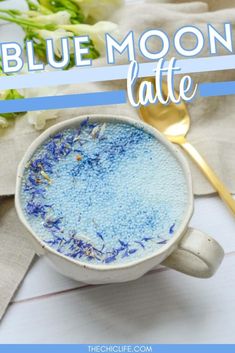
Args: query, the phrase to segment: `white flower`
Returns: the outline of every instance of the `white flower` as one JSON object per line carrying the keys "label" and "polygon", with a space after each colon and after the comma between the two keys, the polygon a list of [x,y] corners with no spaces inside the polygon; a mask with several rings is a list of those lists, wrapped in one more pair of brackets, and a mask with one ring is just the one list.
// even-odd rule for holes
{"label": "white flower", "polygon": [[93,20],[98,21],[105,19],[106,19],[112,15],[114,11],[124,3],[123,0],[71,0],[75,3],[81,8],[86,18],[90,16]]}
{"label": "white flower", "polygon": [[27,112],[24,116],[24,118],[26,118],[30,124],[34,125],[34,126],[36,130],[40,130],[44,128],[46,124],[46,121],[51,119],[55,119],[59,116],[57,116],[57,111],[47,110],[49,111],[45,111]]}
{"label": "white flower", "polygon": [[[47,120],[54,119],[58,118],[58,111],[50,110],[46,110],[48,111],[37,111],[27,112],[24,116],[28,121],[31,125],[34,125],[35,129],[40,130],[44,128],[46,124]],[[57,95],[58,91],[58,87],[47,87],[43,88],[39,87],[37,88],[33,88],[23,89],[23,93],[25,98],[53,96]]]}
{"label": "white flower", "polygon": [[5,118],[1,116],[0,117],[0,128],[6,128],[10,125],[9,121]]}
{"label": "white flower", "polygon": [[28,88],[22,89],[23,96],[26,98],[41,97],[50,96],[54,96],[58,94],[59,88],[55,86],[56,87],[44,87]]}
{"label": "white flower", "polygon": [[30,18],[30,20],[35,22],[39,24],[49,25],[51,24],[60,25],[64,25],[72,23],[70,21],[71,15],[66,11],[59,11],[59,12],[51,14],[52,15],[41,15],[34,17]]}
{"label": "white flower", "polygon": [[[52,39],[53,41],[54,52],[57,57],[61,58],[62,56],[61,40],[62,38],[73,37],[74,35],[74,34],[63,29],[58,29],[54,31],[45,30],[41,30],[37,31],[39,35],[43,40]],[[73,52],[74,47],[71,44],[71,40],[69,40],[70,44],[70,53],[74,53]]]}
{"label": "white flower", "polygon": [[84,24],[66,25],[65,25],[61,27],[69,31],[70,31],[79,36],[82,35],[88,35],[93,42],[95,46],[96,49],[102,54],[104,53],[105,49],[105,34],[108,33],[112,35],[117,34],[118,32],[118,26],[115,24],[111,22],[107,21],[100,21],[93,25]]}
{"label": "white flower", "polygon": [[0,100],[4,100],[5,99],[6,91],[7,90],[0,90]]}

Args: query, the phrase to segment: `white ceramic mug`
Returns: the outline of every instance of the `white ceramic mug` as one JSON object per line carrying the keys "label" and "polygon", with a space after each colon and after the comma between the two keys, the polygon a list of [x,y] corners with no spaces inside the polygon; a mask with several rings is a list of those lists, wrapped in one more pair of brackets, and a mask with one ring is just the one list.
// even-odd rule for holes
{"label": "white ceramic mug", "polygon": [[25,167],[37,148],[47,139],[52,135],[63,129],[71,127],[78,127],[87,116],[81,116],[55,125],[48,129],[37,138],[28,149],[18,168],[17,177],[15,202],[17,211],[20,219],[27,229],[30,238],[33,242],[38,255],[45,255],[59,272],[67,276],[76,280],[91,284],[96,284],[116,282],[122,282],[136,279],[155,267],[160,264],[192,276],[203,278],[209,277],[213,275],[219,266],[224,256],[224,252],[222,248],[214,239],[198,230],[187,227],[193,212],[193,198],[191,174],[187,162],[179,150],[179,149],[169,142],[156,130],[142,122],[136,121],[127,117],[100,115],[89,115],[90,121],[94,120],[99,122],[116,121],[144,128],[144,130],[152,135],[166,147],[175,157],[179,162],[185,175],[188,193],[188,206],[182,222],[179,228],[171,239],[164,245],[152,254],[129,263],[116,265],[98,265],[85,263],[65,256],[50,247],[40,239],[30,226],[25,217],[22,208],[20,198],[21,181],[23,176]]}

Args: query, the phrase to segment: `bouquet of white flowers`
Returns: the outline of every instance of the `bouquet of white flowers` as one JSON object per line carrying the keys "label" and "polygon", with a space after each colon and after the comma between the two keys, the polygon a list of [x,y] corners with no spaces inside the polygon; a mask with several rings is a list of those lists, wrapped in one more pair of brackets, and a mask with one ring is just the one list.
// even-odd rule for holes
{"label": "bouquet of white flowers", "polygon": [[[90,39],[88,43],[82,44],[89,48],[88,54],[83,55],[85,58],[94,60],[104,54],[105,41],[104,39],[105,33],[112,33],[117,31],[117,26],[113,23],[107,20],[108,16],[117,8],[122,5],[123,0],[40,0],[35,1],[27,0],[28,10],[23,12],[18,10],[10,9],[0,9],[0,19],[9,22],[17,24],[22,27],[25,33],[24,39],[25,43],[29,41],[33,42],[34,53],[42,62],[47,63],[46,48],[46,39],[53,39],[53,44],[55,60],[60,60],[62,56],[61,47],[61,39],[66,37],[70,40],[75,36],[84,35],[88,35]],[[0,100],[5,99],[17,99],[26,97],[16,90],[0,91]],[[0,114],[0,127],[6,127],[18,116],[23,115],[14,113],[8,114]],[[70,52],[70,61],[65,69],[70,69],[75,65],[74,54],[72,49]],[[43,121],[47,120],[46,118],[47,114],[51,116],[49,113],[43,113]],[[36,127],[43,127],[42,121],[40,124],[35,124]],[[0,75],[4,75],[1,68],[0,69]],[[40,120],[40,114],[37,112],[38,119]],[[32,123],[32,117],[28,120]]]}

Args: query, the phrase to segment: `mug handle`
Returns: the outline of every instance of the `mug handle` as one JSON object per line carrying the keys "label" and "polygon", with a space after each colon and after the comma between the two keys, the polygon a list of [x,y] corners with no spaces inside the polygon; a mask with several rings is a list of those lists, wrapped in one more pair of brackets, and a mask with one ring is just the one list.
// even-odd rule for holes
{"label": "mug handle", "polygon": [[222,261],[224,256],[224,251],[222,247],[214,239],[198,230],[192,228],[188,228],[187,232],[181,240],[177,247],[170,256],[165,259],[161,264],[165,266],[178,271],[195,277],[202,278],[209,278],[215,273]]}

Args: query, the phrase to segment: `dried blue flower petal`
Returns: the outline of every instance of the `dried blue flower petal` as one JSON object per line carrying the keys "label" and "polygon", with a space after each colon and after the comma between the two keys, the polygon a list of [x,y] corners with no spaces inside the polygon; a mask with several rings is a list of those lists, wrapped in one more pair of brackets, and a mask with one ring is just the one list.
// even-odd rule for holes
{"label": "dried blue flower petal", "polygon": [[157,244],[166,244],[167,242],[167,240],[160,240],[162,241],[158,241]]}
{"label": "dried blue flower petal", "polygon": [[144,244],[140,241],[135,241],[133,242],[139,245],[144,249],[145,249],[145,248]]}
{"label": "dried blue flower petal", "polygon": [[101,232],[97,231],[96,233],[99,238],[103,241],[104,241],[104,238]]}
{"label": "dried blue flower petal", "polygon": [[147,241],[153,240],[153,237],[145,237],[141,239],[143,240],[141,241],[149,242]]}
{"label": "dried blue flower petal", "polygon": [[128,247],[128,243],[125,242],[119,239],[119,242],[123,248],[127,248]]}
{"label": "dried blue flower petal", "polygon": [[108,264],[115,261],[116,260],[116,256],[115,255],[111,255],[113,256],[107,257],[104,261],[104,263]]}
{"label": "dried blue flower petal", "polygon": [[81,128],[84,128],[88,126],[89,122],[89,117],[88,117],[82,121],[80,125]]}
{"label": "dried blue flower petal", "polygon": [[32,202],[28,202],[26,206],[26,212],[31,215],[34,215],[35,217],[42,216],[40,217],[44,218],[46,214],[46,209],[51,206],[47,205],[42,205],[38,203],[31,201]]}
{"label": "dried blue flower petal", "polygon": [[48,219],[44,222],[43,226],[44,224],[44,227],[49,229],[56,230],[60,230],[60,226],[62,219],[63,218],[60,218],[56,219]]}
{"label": "dried blue flower petal", "polygon": [[129,254],[133,254],[137,252],[137,249],[130,249],[129,252]]}
{"label": "dried blue flower petal", "polygon": [[169,232],[169,234],[173,234],[175,231],[175,223],[170,227]]}

